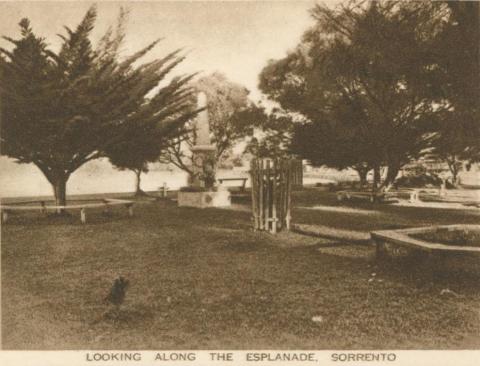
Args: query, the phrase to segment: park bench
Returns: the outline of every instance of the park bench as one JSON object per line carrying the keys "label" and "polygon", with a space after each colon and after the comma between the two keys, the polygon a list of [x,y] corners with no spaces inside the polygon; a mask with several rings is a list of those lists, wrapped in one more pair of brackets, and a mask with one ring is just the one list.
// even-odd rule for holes
{"label": "park bench", "polygon": [[67,209],[71,210],[78,209],[80,210],[80,219],[83,224],[85,224],[87,219],[87,209],[96,208],[103,208],[107,211],[113,206],[123,205],[127,208],[129,216],[133,216],[133,208],[134,202],[129,200],[117,199],[103,199],[102,202],[96,203],[77,204],[65,206],[46,206],[44,201],[39,201],[40,205],[23,206],[26,203],[37,203],[35,202],[20,202],[7,205],[3,204],[0,205],[1,217],[2,222],[5,223],[8,221],[9,213],[16,211],[39,211],[43,214],[46,214],[48,210]]}
{"label": "park bench", "polygon": [[336,194],[338,201],[349,200],[353,198],[367,199],[371,202],[381,201],[385,198],[385,194],[384,193],[376,194],[371,193],[373,192],[357,191],[340,191],[336,192]]}
{"label": "park bench", "polygon": [[338,201],[349,200],[353,198],[366,199],[370,200],[370,202],[394,202],[394,200],[402,197],[408,198],[411,203],[417,202],[421,202],[420,195],[421,193],[425,197],[431,196],[431,190],[421,189],[408,189],[404,190],[385,191],[376,193],[365,191],[347,191],[345,190],[336,192],[337,198]]}
{"label": "park bench", "polygon": [[248,178],[244,177],[229,177],[227,178],[218,178],[219,183],[221,184],[225,181],[241,181],[240,189],[241,191],[245,191],[246,181],[247,183]]}
{"label": "park bench", "polygon": [[170,188],[168,188],[166,183],[164,182],[162,186],[160,187],[159,188],[160,193],[162,198],[167,198],[168,194],[168,190],[169,192]]}

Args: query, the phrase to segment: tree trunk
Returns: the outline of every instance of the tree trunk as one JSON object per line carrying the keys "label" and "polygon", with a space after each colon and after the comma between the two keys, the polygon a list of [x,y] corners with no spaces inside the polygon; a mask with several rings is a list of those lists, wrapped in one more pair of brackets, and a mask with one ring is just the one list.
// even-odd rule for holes
{"label": "tree trunk", "polygon": [[454,168],[451,170],[452,174],[452,185],[455,186],[456,186],[457,182],[458,170],[455,168]]}
{"label": "tree trunk", "polygon": [[359,180],[360,188],[362,188],[366,186],[367,182],[367,176],[369,169],[367,168],[357,168],[359,167],[355,168],[359,176]]}
{"label": "tree trunk", "polygon": [[383,184],[382,188],[384,187],[388,189],[392,186],[395,181],[397,176],[400,169],[400,165],[396,163],[390,163],[387,168],[387,172],[384,184]]}
{"label": "tree trunk", "polygon": [[136,178],[136,183],[135,196],[144,196],[145,194],[145,193],[141,188],[141,175],[142,171],[140,170],[135,170]]}
{"label": "tree trunk", "polygon": [[452,185],[454,185],[455,186],[457,182],[457,177],[459,172],[458,163],[455,157],[454,157],[450,159],[446,159],[447,163],[447,164],[452,175]]}
{"label": "tree trunk", "polygon": [[[69,177],[58,177],[52,184],[53,192],[54,190],[55,204],[57,206],[66,206],[66,185],[68,178]],[[59,208],[56,210],[57,214],[62,214],[66,211],[65,210],[64,208]]]}
{"label": "tree trunk", "polygon": [[376,166],[373,170],[373,181],[372,192],[375,193],[376,193],[380,183],[381,177],[380,170],[380,166]]}

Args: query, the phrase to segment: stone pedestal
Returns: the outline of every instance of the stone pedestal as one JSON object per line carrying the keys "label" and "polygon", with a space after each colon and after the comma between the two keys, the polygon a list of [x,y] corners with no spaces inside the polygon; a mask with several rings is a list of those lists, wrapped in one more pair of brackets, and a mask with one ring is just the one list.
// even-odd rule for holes
{"label": "stone pedestal", "polygon": [[211,143],[208,119],[207,102],[206,96],[203,92],[198,95],[198,108],[202,110],[197,117],[196,126],[196,137],[195,146],[191,147],[192,155],[192,167],[191,165],[192,174],[189,178],[189,189],[181,190],[178,194],[178,206],[202,208],[211,207],[221,207],[230,206],[231,202],[230,194],[227,190],[220,187],[216,190],[214,188],[216,182],[215,177],[215,169],[216,163],[215,159],[216,147]]}
{"label": "stone pedestal", "polygon": [[188,192],[180,191],[178,194],[178,207],[193,207],[197,208],[220,207],[227,207],[231,205],[231,200],[230,193],[226,190],[222,190],[218,191],[192,192]]}
{"label": "stone pedestal", "polygon": [[[203,188],[211,188],[215,182],[215,154],[216,148],[212,145],[196,145],[191,148],[192,154],[192,164],[191,168],[193,173],[189,178],[189,186],[194,187]],[[209,175],[213,181],[209,182],[205,178]],[[207,187],[207,183],[209,186]]]}

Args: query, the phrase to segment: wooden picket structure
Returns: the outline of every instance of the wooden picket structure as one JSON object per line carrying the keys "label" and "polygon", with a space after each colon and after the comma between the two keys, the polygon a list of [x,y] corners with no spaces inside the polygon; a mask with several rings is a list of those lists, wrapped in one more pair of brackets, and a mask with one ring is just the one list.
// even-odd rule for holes
{"label": "wooden picket structure", "polygon": [[296,160],[290,159],[253,159],[251,162],[251,184],[253,221],[254,230],[262,230],[270,232],[274,234],[278,231],[284,229],[289,230],[291,218],[291,194],[293,182],[294,171]]}
{"label": "wooden picket structure", "polygon": [[294,189],[297,188],[301,188],[303,185],[303,167],[302,160],[294,159],[291,160],[292,170],[292,185]]}

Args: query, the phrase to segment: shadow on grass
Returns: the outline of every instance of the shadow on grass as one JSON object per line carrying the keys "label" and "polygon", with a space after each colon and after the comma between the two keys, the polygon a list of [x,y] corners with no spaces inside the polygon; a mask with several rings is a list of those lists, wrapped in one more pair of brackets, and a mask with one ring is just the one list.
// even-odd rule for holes
{"label": "shadow on grass", "polygon": [[377,260],[373,259],[372,262],[384,277],[393,281],[401,282],[409,286],[436,291],[441,288],[454,288],[461,292],[468,294],[473,293],[480,294],[480,263],[474,258],[457,255],[451,255],[440,259],[420,253],[414,253],[403,257],[391,258],[385,258],[381,260]]}
{"label": "shadow on grass", "polygon": [[[328,225],[327,226],[366,231],[438,224],[469,223],[476,224],[480,219],[480,210],[457,210],[433,208],[411,207],[397,206],[388,204],[364,202],[338,202],[335,193],[329,192],[322,192],[310,189],[305,190],[293,193],[292,201],[294,206],[293,217],[296,223]],[[322,210],[312,210],[295,208],[299,206],[308,207],[322,205],[332,208],[332,211]],[[355,213],[355,209],[376,212],[375,216]],[[334,212],[335,208],[340,208],[345,212]],[[348,208],[353,211],[348,212]]]}
{"label": "shadow on grass", "polygon": [[99,210],[87,212],[87,221],[86,225],[81,222],[79,211],[68,211],[60,215],[53,213],[44,214],[38,213],[15,213],[13,212],[9,214],[8,222],[4,225],[13,226],[47,226],[54,225],[52,226],[65,225],[73,226],[94,225],[100,225],[114,221],[122,221],[131,219],[126,212],[117,211],[103,212]]}

